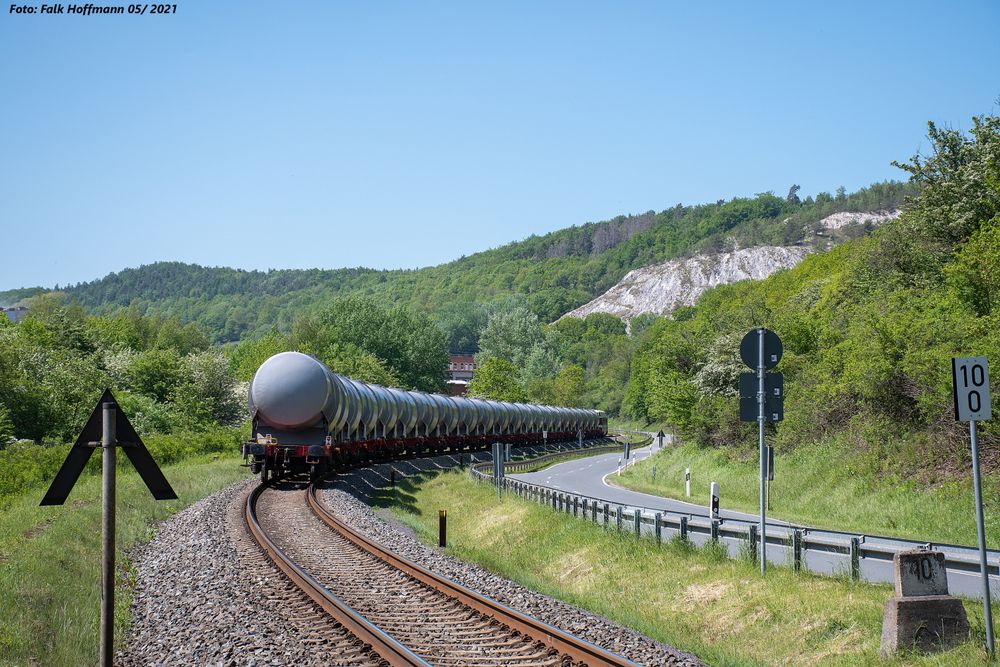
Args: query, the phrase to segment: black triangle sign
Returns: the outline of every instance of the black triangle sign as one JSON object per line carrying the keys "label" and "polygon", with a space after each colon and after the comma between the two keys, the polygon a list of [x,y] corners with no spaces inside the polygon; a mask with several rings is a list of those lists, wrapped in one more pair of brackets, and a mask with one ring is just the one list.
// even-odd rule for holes
{"label": "black triangle sign", "polygon": [[662,438],[665,437],[665,434],[663,430],[661,428],[658,433],[656,437],[658,438]]}
{"label": "black triangle sign", "polygon": [[110,389],[106,389],[49,488],[40,505],[60,505],[64,503],[95,449],[91,443],[100,442],[102,435],[103,403],[110,402],[115,403],[116,436],[118,444],[127,456],[153,495],[156,500],[169,500],[178,498],[113,396]]}

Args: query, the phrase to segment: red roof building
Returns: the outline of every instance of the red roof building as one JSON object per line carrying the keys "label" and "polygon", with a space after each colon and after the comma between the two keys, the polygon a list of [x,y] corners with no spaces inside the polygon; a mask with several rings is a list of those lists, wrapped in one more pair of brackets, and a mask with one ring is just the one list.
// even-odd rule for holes
{"label": "red roof building", "polygon": [[451,354],[446,372],[449,395],[466,395],[469,381],[472,379],[476,366],[474,355],[458,354]]}

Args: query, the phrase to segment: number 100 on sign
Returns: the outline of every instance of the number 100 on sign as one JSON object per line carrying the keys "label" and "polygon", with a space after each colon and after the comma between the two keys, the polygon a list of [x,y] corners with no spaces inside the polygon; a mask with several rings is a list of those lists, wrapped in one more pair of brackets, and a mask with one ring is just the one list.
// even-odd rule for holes
{"label": "number 100 on sign", "polygon": [[957,421],[982,421],[991,419],[991,406],[987,357],[976,357],[952,358],[953,374],[955,415]]}

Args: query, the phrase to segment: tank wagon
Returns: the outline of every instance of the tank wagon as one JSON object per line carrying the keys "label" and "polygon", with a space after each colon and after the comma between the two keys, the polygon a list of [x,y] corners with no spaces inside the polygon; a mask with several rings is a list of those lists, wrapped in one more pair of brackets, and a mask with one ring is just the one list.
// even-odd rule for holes
{"label": "tank wagon", "polygon": [[297,352],[284,352],[266,359],[250,382],[248,400],[252,421],[251,439],[243,444],[243,455],[254,473],[260,473],[265,481],[272,472],[322,472],[334,464],[357,460],[379,460],[426,453],[477,449],[499,440],[516,444],[554,442],[607,435],[607,416],[598,410],[515,403],[411,391],[362,382],[335,373],[313,357]]}

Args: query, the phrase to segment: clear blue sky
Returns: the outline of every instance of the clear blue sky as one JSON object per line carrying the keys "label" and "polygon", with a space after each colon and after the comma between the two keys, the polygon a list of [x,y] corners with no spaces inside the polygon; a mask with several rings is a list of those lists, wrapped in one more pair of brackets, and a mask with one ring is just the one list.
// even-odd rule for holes
{"label": "clear blue sky", "polygon": [[0,225],[3,248],[0,289],[91,280],[121,268],[164,259],[252,268],[414,267],[435,264],[527,236],[617,215],[772,190],[781,195],[795,182],[808,194],[904,176],[888,164],[923,148],[926,120],[967,129],[973,114],[996,112],[1000,86],[1000,6],[994,1],[946,3],[605,2],[483,3],[178,1],[176,16],[24,16],[0,11]]}

